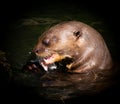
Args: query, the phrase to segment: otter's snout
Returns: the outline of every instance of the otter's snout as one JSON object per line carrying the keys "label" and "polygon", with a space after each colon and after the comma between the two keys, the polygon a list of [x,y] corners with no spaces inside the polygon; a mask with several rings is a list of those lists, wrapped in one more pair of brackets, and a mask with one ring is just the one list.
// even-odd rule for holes
{"label": "otter's snout", "polygon": [[41,53],[45,51],[45,48],[43,47],[35,47],[33,51],[36,55],[37,54]]}

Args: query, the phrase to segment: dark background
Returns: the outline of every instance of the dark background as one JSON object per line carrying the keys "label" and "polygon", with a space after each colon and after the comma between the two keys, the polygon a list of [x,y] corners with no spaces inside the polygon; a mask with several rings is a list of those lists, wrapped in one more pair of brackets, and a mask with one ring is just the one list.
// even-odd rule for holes
{"label": "dark background", "polygon": [[[119,3],[115,1],[111,1],[107,2],[100,0],[93,1],[79,0],[60,0],[62,1],[54,0],[50,0],[38,1],[28,0],[20,1],[22,0],[14,1],[6,1],[4,0],[4,1],[0,3],[0,24],[1,32],[0,36],[4,38],[0,38],[0,41],[3,42],[5,38],[7,33],[7,30],[11,24],[12,23],[16,22],[18,19],[22,18],[26,18],[27,15],[26,14],[31,12],[34,11],[40,11],[42,13],[46,12],[45,13],[49,10],[56,10],[61,8],[62,11],[66,10],[66,8],[73,8],[70,10],[76,10],[82,8],[86,9],[86,11],[90,11],[93,14],[105,19],[106,22],[110,28],[114,38],[113,40],[118,47],[116,48],[119,48],[119,38],[120,40],[119,31]],[[5,47],[1,44],[0,44],[1,46],[0,47]],[[58,14],[60,13],[58,10]]]}
{"label": "dark background", "polygon": [[[26,16],[25,14],[31,11],[35,10],[43,12],[45,12],[52,7],[53,8],[57,10],[57,8],[60,8],[64,10],[66,8],[71,7],[76,10],[82,7],[86,8],[86,10],[89,10],[93,12],[93,14],[97,15],[105,19],[106,23],[110,26],[110,28],[112,31],[114,44],[116,45],[115,54],[114,60],[119,64],[120,60],[120,55],[119,57],[120,49],[120,33],[119,24],[120,26],[119,12],[120,6],[119,8],[119,3],[115,1],[105,1],[98,0],[94,1],[78,0],[67,0],[55,1],[51,0],[37,1],[26,0],[22,1],[23,0],[10,1],[6,1],[4,0],[4,1],[0,3],[0,39],[1,45],[0,43],[0,47],[4,52],[4,45],[1,43],[4,43],[4,39],[8,33],[7,29],[8,31],[10,24],[21,18]],[[1,100],[4,99],[3,101],[6,102],[8,98],[10,98],[9,102],[25,102],[29,103],[30,102],[37,103],[37,101],[41,104],[43,100],[43,103],[61,104],[64,102],[60,101],[56,101],[41,99],[35,94],[31,94],[29,91],[32,89],[25,88],[13,87],[14,85],[13,83],[10,89],[10,91],[8,88],[4,88],[3,92],[1,94]],[[65,104],[70,104],[75,103],[77,104],[82,102],[83,103],[88,103],[86,102],[93,103],[107,103],[110,101],[114,102],[112,103],[120,102],[119,99],[119,92],[120,94],[119,86],[120,88],[119,82],[117,85],[111,88],[106,91],[101,93],[100,95],[92,96],[85,96],[73,99],[67,100],[66,99]],[[2,87],[1,89],[0,91],[2,91]],[[120,69],[119,66],[118,69]],[[65,6],[62,5],[67,5]],[[119,81],[119,76],[118,79]],[[16,99],[17,101],[14,100]]]}

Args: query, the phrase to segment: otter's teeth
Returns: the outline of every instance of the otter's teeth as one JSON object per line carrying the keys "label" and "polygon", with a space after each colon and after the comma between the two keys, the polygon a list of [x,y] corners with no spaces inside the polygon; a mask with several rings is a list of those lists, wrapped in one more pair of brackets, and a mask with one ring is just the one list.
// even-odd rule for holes
{"label": "otter's teeth", "polygon": [[48,71],[48,66],[43,63],[45,62],[41,62],[41,64],[45,71]]}
{"label": "otter's teeth", "polygon": [[48,71],[48,64],[52,63],[51,62],[51,57],[49,56],[50,57],[46,56],[47,57],[43,58],[43,62],[42,60],[41,64],[45,71]]}
{"label": "otter's teeth", "polygon": [[52,57],[47,57],[42,60],[46,63],[44,64],[50,64],[54,62],[54,58]]}

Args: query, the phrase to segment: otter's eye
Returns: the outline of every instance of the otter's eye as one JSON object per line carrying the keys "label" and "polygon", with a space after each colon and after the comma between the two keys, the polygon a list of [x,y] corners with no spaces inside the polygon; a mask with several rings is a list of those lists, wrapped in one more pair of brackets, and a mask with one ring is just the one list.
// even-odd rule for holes
{"label": "otter's eye", "polygon": [[80,31],[76,31],[72,34],[75,34],[73,35],[77,37],[77,40],[81,35]]}
{"label": "otter's eye", "polygon": [[43,39],[42,43],[46,46],[49,46],[50,44],[50,39]]}

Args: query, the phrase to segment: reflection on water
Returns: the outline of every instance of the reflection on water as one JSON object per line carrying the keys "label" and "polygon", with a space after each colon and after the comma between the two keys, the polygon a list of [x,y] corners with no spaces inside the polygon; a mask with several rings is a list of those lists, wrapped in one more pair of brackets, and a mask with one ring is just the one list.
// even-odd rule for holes
{"label": "reflection on water", "polygon": [[105,71],[105,70],[103,71],[92,71],[85,74],[73,74],[69,73],[61,72],[54,71],[42,74],[38,73],[20,73],[15,76],[14,77],[15,82],[19,83],[20,84],[24,84],[22,85],[34,88],[36,93],[40,96],[45,98],[46,99],[51,99],[55,100],[66,99],[72,98],[85,95],[90,95],[98,93],[104,90],[113,84],[113,83],[112,79],[111,81],[112,75],[111,76],[112,70]]}
{"label": "reflection on water", "polygon": [[63,74],[55,73],[54,75],[48,74],[42,77],[41,78],[41,85],[43,88],[42,93],[40,90],[40,95],[42,95],[49,98],[54,99],[65,99],[78,96],[81,95],[93,93],[101,91],[102,89],[106,87],[110,84],[107,78],[108,77],[101,74],[103,73],[98,73],[98,75],[94,73],[90,72],[91,73],[83,74]]}

